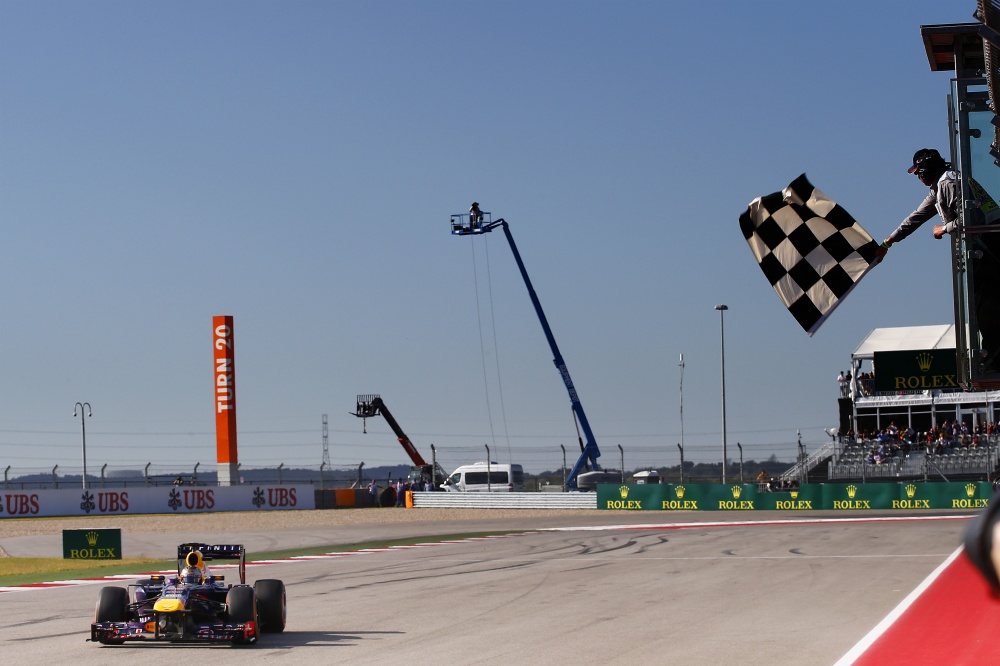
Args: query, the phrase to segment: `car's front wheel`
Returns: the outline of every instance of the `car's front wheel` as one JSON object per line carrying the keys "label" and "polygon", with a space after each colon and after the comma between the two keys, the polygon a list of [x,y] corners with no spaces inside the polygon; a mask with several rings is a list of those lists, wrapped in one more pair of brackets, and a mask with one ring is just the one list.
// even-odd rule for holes
{"label": "car's front wheel", "polygon": [[[254,589],[248,586],[237,586],[230,589],[227,595],[226,601],[229,619],[233,624],[240,624],[253,623],[255,627],[258,626],[257,607],[257,599]],[[243,635],[233,639],[233,644],[242,644],[251,643],[256,640],[256,635],[248,641]]]}
{"label": "car's front wheel", "polygon": [[254,587],[258,601],[259,617],[261,624],[261,632],[280,633],[285,629],[287,607],[285,586],[281,580],[273,579],[263,579],[255,582]]}
{"label": "car's front wheel", "polygon": [[[128,600],[128,591],[121,587],[104,587],[100,591],[95,610],[95,622],[123,622],[126,618],[126,611]],[[121,640],[101,640],[101,644],[112,645],[119,645],[125,642]]]}

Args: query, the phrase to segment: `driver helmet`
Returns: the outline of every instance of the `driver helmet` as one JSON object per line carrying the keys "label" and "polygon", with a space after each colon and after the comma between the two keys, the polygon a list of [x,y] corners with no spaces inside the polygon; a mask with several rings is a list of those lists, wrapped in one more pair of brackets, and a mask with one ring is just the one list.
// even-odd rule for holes
{"label": "driver helmet", "polygon": [[181,573],[181,580],[185,583],[194,584],[198,584],[202,583],[204,576],[204,572],[198,567],[185,567]]}

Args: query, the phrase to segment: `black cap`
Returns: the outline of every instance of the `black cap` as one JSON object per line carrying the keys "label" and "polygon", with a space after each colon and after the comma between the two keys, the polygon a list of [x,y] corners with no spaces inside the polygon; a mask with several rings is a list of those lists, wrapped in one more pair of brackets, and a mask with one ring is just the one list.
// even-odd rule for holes
{"label": "black cap", "polygon": [[939,161],[944,162],[937,150],[924,148],[917,151],[916,152],[913,157],[913,164],[907,171],[911,174],[916,173],[922,164],[929,161]]}

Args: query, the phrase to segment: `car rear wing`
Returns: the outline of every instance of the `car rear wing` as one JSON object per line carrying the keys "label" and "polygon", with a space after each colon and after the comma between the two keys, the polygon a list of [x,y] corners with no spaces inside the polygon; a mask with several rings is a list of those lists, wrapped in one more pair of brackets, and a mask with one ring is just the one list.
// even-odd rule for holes
{"label": "car rear wing", "polygon": [[246,583],[246,566],[245,549],[243,545],[232,545],[193,543],[179,544],[177,552],[179,574],[184,564],[187,554],[193,551],[199,551],[204,561],[231,560],[239,560],[239,576],[241,585]]}

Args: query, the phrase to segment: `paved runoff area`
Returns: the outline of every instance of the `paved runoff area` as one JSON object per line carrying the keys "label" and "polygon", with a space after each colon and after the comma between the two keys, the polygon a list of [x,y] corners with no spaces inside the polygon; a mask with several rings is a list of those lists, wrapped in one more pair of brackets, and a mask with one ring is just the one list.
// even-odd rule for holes
{"label": "paved runoff area", "polygon": [[[927,637],[919,652],[934,663],[988,663],[990,632],[979,622],[952,622],[945,642],[920,629],[920,615],[986,616],[1000,606],[957,552],[970,514],[874,515],[838,512],[796,514],[757,511],[749,521],[716,512],[519,511],[514,512],[371,509],[367,510],[284,513],[277,524],[255,524],[244,514],[205,516],[152,517],[146,524],[124,520],[45,520],[0,522],[0,545],[10,556],[58,555],[61,529],[121,526],[124,556],[172,557],[177,543],[195,540],[244,543],[250,552],[426,535],[426,545],[368,550],[353,554],[277,560],[248,567],[248,579],[281,578],[288,588],[288,627],[282,635],[265,635],[255,647],[134,644],[110,648],[86,642],[99,587],[116,581],[84,581],[0,592],[0,648],[7,659],[77,664],[152,663],[171,658],[210,660],[219,664],[240,663],[247,648],[276,663],[342,663],[383,660],[423,663],[442,660],[457,664],[608,663],[846,664],[893,663],[895,654]],[[434,535],[516,529],[509,537],[439,541]],[[958,648],[977,641],[976,633],[988,633],[975,653]]]}

